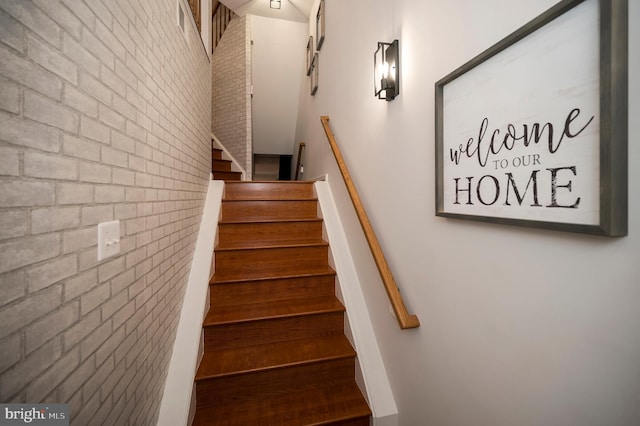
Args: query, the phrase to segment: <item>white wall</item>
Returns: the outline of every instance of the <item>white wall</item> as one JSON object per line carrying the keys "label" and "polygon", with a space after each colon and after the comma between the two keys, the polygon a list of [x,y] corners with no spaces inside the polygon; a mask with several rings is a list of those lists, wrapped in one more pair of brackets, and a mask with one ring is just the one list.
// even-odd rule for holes
{"label": "white wall", "polygon": [[[607,238],[434,217],[434,82],[552,6],[553,0],[422,1],[326,0],[326,38],[320,54],[320,86],[315,98],[302,91],[296,139],[306,141],[305,178],[327,174],[339,207],[350,205],[318,118],[328,114],[343,154],[411,313],[416,313],[423,324],[417,330],[401,331],[389,313],[388,302],[354,213],[342,212],[365,292],[400,413],[400,424],[408,426],[525,425],[640,425],[640,200],[640,149],[634,136],[640,132],[638,120],[629,120],[629,236],[621,238]],[[390,104],[373,98],[373,55],[377,41],[388,41],[400,39],[402,75],[400,96]],[[640,72],[640,2],[630,2],[629,118],[640,115],[640,88],[636,77]]]}
{"label": "white wall", "polygon": [[307,38],[307,26],[303,23],[256,16],[251,16],[251,22],[253,45],[252,61],[253,93],[252,113],[253,117],[253,152],[259,154],[292,154],[295,142],[294,138],[295,134],[300,82],[304,76],[304,67]]}

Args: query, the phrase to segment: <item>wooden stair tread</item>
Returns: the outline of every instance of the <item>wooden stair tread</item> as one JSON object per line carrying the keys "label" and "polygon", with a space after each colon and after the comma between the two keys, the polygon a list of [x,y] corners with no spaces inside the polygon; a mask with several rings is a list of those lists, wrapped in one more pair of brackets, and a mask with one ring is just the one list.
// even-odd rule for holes
{"label": "wooden stair tread", "polygon": [[314,275],[317,274],[326,273],[328,270],[326,266],[320,266],[312,268],[308,268],[303,271],[295,271],[290,267],[284,267],[277,269],[273,269],[265,272],[261,271],[259,272],[251,271],[247,272],[239,271],[222,274],[217,273],[214,279],[218,282],[246,281],[262,279],[271,279],[295,276],[302,274]]}
{"label": "wooden stair tread", "polygon": [[355,357],[356,353],[344,335],[333,335],[281,342],[230,349],[205,352],[196,375],[196,381],[238,374],[242,374],[265,370],[348,357]]}
{"label": "wooden stair tread", "polygon": [[248,279],[244,278],[223,278],[217,275],[213,276],[210,281],[210,285],[223,285],[240,283],[245,282],[252,282],[267,281],[279,279],[286,279],[312,277],[325,276],[330,275],[335,277],[336,271],[330,267],[327,267],[318,270],[310,271],[298,271],[294,273],[291,273],[274,276],[262,276]]}
{"label": "wooden stair tread", "polygon": [[328,382],[300,389],[295,387],[288,391],[246,400],[237,400],[230,404],[210,405],[198,409],[192,425],[216,425],[233,426],[260,425],[322,425],[339,424],[354,419],[371,416],[371,412],[359,389],[355,383],[342,383]]}
{"label": "wooden stair tread", "polygon": [[298,240],[294,239],[286,240],[272,241],[266,240],[268,241],[255,240],[239,242],[220,242],[215,248],[215,252],[260,249],[279,248],[298,248],[324,246],[328,246],[328,243],[320,238],[305,239]]}
{"label": "wooden stair tread", "polygon": [[228,305],[212,306],[205,318],[204,323],[204,327],[210,327],[225,324],[256,321],[267,319],[272,319],[311,315],[323,313],[336,312],[344,312],[345,309],[341,302],[334,296],[329,297],[324,296],[319,297],[300,299],[289,299],[265,302]]}
{"label": "wooden stair tread", "polygon": [[234,225],[245,224],[250,225],[250,224],[289,223],[307,223],[322,222],[323,220],[322,218],[315,217],[311,218],[266,218],[262,219],[242,218],[221,218],[218,223],[220,225]]}

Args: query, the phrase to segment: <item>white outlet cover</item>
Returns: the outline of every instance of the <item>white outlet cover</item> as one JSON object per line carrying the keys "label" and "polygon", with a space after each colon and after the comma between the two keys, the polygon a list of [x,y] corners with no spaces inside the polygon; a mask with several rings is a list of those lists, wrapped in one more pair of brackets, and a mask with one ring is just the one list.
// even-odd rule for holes
{"label": "white outlet cover", "polygon": [[120,220],[105,222],[98,224],[98,241],[97,260],[100,261],[102,260],[120,253]]}

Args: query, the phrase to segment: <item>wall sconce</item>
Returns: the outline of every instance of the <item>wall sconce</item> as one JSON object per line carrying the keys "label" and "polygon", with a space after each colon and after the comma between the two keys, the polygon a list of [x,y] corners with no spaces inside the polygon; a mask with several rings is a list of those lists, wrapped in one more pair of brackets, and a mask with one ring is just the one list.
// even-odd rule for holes
{"label": "wall sconce", "polygon": [[378,42],[378,47],[374,55],[374,86],[375,94],[379,99],[383,99],[387,101],[393,100],[399,93],[399,43],[397,39],[390,43]]}
{"label": "wall sconce", "polygon": [[270,8],[275,9],[280,9],[281,7],[281,0],[270,0]]}

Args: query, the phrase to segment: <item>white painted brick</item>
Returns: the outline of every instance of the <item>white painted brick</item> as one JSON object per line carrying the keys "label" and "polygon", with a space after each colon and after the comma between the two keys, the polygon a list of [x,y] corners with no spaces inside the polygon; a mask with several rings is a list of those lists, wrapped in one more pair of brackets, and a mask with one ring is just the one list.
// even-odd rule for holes
{"label": "white painted brick", "polygon": [[28,57],[32,59],[45,68],[75,85],[77,84],[78,76],[77,66],[71,61],[64,56],[58,53],[58,51],[34,36],[30,35],[27,38],[27,47]]}
{"label": "white painted brick", "polygon": [[0,400],[6,401],[17,392],[21,390],[25,385],[45,371],[61,356],[61,345],[59,339],[55,339],[33,353],[20,363],[4,373],[0,377]]}
{"label": "white painted brick", "polygon": [[49,208],[33,210],[31,213],[31,232],[34,234],[52,232],[77,227],[80,222],[80,211],[79,207],[56,207],[54,208]]}
{"label": "white painted brick", "polygon": [[32,63],[16,55],[12,51],[0,46],[0,55],[3,59],[0,63],[0,74],[6,77],[55,99],[60,99],[62,88],[62,83],[60,79],[51,73],[38,67],[34,67]]}
{"label": "white painted brick", "polygon": [[101,154],[102,163],[117,166],[123,167],[127,167],[128,163],[128,155],[124,152],[112,149],[108,147],[102,147]]}
{"label": "white painted brick", "polygon": [[107,67],[103,65],[101,68],[101,82],[113,90],[117,94],[122,97],[126,96],[126,86],[124,81],[111,70]]}
{"label": "white painted brick", "polygon": [[[60,183],[56,185],[55,197],[57,203],[62,205],[75,204],[88,204],[93,202],[94,190],[94,186],[87,184],[65,183]],[[83,178],[82,168],[82,164],[79,165],[80,173],[80,177]]]}
{"label": "white painted brick", "polygon": [[18,181],[0,181],[0,193],[3,197],[2,203],[3,207],[15,207],[35,205],[40,205],[44,206],[53,204],[54,198],[53,191],[54,187],[52,183],[40,182]]}
{"label": "white painted brick", "polygon": [[100,346],[96,352],[95,360],[97,365],[101,365],[111,357],[113,356],[115,350],[122,342],[125,336],[124,331],[124,327],[120,327]]}
{"label": "white painted brick", "polygon": [[61,304],[61,295],[62,291],[61,286],[55,286],[43,291],[35,294],[26,299],[4,308],[6,313],[5,317],[0,325],[0,339],[9,335],[42,316],[58,308]]}
{"label": "white painted brick", "polygon": [[51,258],[56,257],[60,251],[59,243],[60,239],[57,234],[50,234],[41,236],[29,237],[16,240],[11,240],[0,244],[0,273],[8,272],[18,268]]}
{"label": "white painted brick", "polygon": [[[118,38],[117,39],[111,29],[107,28],[103,23],[98,21],[96,24],[96,35],[99,40],[103,42],[108,49],[118,58],[122,60],[126,60],[126,51],[124,47]],[[117,22],[114,22],[114,25],[121,25]]]}
{"label": "white painted brick", "polygon": [[76,0],[61,0],[68,8],[71,11],[90,29],[93,29],[95,25],[95,17],[93,13],[83,2],[79,2]]}
{"label": "white painted brick", "polygon": [[12,113],[16,114],[20,112],[20,91],[18,86],[8,81],[0,80],[0,108]]}
{"label": "white painted brick", "polygon": [[0,275],[0,294],[2,294],[2,298],[0,298],[0,306],[7,305],[16,300],[23,298],[26,294],[26,282],[24,270],[19,270]]}
{"label": "white painted brick", "polygon": [[142,247],[126,255],[126,266],[128,269],[133,267],[146,259],[146,247]]}
{"label": "white painted brick", "polygon": [[144,173],[136,173],[135,176],[135,181],[137,186],[146,187],[151,187],[152,185],[153,180],[151,175]]}
{"label": "white painted brick", "polygon": [[25,51],[24,32],[24,27],[20,24],[17,21],[0,9],[0,40],[10,46],[19,51]]}
{"label": "white painted brick", "polygon": [[141,218],[136,218],[130,219],[125,222],[126,234],[127,235],[131,235],[145,230],[145,220],[147,220],[143,217],[139,217]]}
{"label": "white painted brick", "polygon": [[137,213],[137,209],[135,204],[130,203],[126,204],[115,204],[115,219],[127,219],[135,217]]}
{"label": "white painted brick", "polygon": [[24,175],[39,178],[58,179],[73,180],[77,179],[78,173],[77,160],[49,154],[45,154],[29,151],[24,154]]}
{"label": "white painted brick", "polygon": [[50,286],[64,279],[76,274],[77,270],[77,260],[76,256],[69,256],[52,260],[48,262],[29,269],[26,272],[29,293],[33,293]]}
{"label": "white painted brick", "polygon": [[78,138],[64,133],[63,138],[63,153],[66,155],[83,159],[95,161],[100,161],[100,145],[91,141]]}
{"label": "white painted brick", "polygon": [[96,413],[100,408],[100,396],[97,392],[92,395],[85,395],[83,398],[83,404],[79,409],[79,410],[71,413],[71,423],[79,425],[87,425],[96,424],[97,418],[95,417]]}
{"label": "white painted brick", "polygon": [[114,168],[112,171],[112,183],[122,185],[127,185],[131,186],[134,185],[135,179],[135,173],[125,169]]}
{"label": "white painted brick", "polygon": [[20,334],[14,334],[14,335],[4,340],[0,340],[0,373],[4,372],[8,368],[16,364],[20,360],[21,356],[21,351],[22,343]]}
{"label": "white painted brick", "polygon": [[[63,333],[64,348],[67,352],[82,341],[91,333],[99,327],[101,323],[100,318],[100,313],[97,309],[86,316],[81,318],[79,322],[71,327]],[[110,324],[106,323],[102,325],[109,330]]]}
{"label": "white painted brick", "polygon": [[[62,382],[58,388],[59,392],[59,401],[69,401],[75,392],[79,390],[86,380],[95,370],[95,361],[93,357],[88,359],[71,372],[71,374]],[[76,413],[80,411],[80,406],[74,408],[71,402],[71,412]]]}
{"label": "white painted brick", "polygon": [[118,364],[127,354],[133,347],[138,339],[135,332],[130,332],[130,333],[117,349],[116,348],[115,355],[115,360]]}
{"label": "white painted brick", "polygon": [[[106,395],[110,394],[118,383],[124,376],[126,372],[127,368],[125,362],[120,362],[115,368],[112,372],[102,384],[100,389],[101,395]],[[112,412],[112,417],[115,413],[119,413],[115,408]]]}
{"label": "white painted brick", "polygon": [[66,85],[64,90],[63,101],[64,103],[75,110],[94,118],[98,117],[98,103],[95,99],[80,91],[70,85]]}
{"label": "white painted brick", "polygon": [[[0,240],[22,236],[28,234],[28,216],[22,211],[0,211]],[[1,156],[1,149],[0,154]]]}
{"label": "white painted brick", "polygon": [[116,186],[97,186],[95,190],[95,203],[107,203],[124,202],[124,188]]}
{"label": "white painted brick", "polygon": [[98,274],[99,282],[102,283],[124,272],[125,268],[125,256],[118,257],[114,260],[101,264],[98,269]]}
{"label": "white painted brick", "polygon": [[84,271],[94,267],[98,265],[97,256],[97,247],[93,247],[83,251],[79,253],[79,259],[79,263],[78,261],[80,271]]}
{"label": "white painted brick", "polygon": [[111,89],[89,74],[84,72],[80,72],[79,79],[79,87],[91,96],[107,105],[111,105],[113,93]]}
{"label": "white painted brick", "polygon": [[24,112],[25,116],[40,122],[46,124],[74,133],[78,131],[78,115],[72,111],[49,99],[29,92],[25,92],[24,97]]}
{"label": "white painted brick", "polygon": [[121,97],[117,94],[114,94],[113,99],[113,108],[116,110],[126,118],[132,121],[136,121],[138,112],[135,107],[128,102],[125,98]]}
{"label": "white painted brick", "polygon": [[146,170],[145,166],[146,162],[144,158],[133,155],[129,155],[129,168],[136,171],[142,172]]}
{"label": "white painted brick", "polygon": [[[81,359],[84,360],[89,356],[112,334],[111,322],[104,322],[94,330],[85,338],[80,342]],[[99,314],[99,310],[94,311]]]}
{"label": "white painted brick", "polygon": [[73,35],[74,37],[79,38],[81,34],[82,22],[72,13],[65,6],[61,4],[59,0],[33,0],[33,2],[41,8],[44,12],[67,32]]}
{"label": "white painted brick", "polygon": [[81,42],[84,47],[89,51],[93,53],[102,63],[112,69],[116,68],[115,67],[115,57],[113,53],[93,34],[85,29],[83,30]]}
{"label": "white painted brick", "polygon": [[[59,359],[50,367],[36,378],[26,389],[26,399],[29,401],[43,401],[46,395],[55,389],[62,381],[66,377],[79,365],[79,352],[76,350],[64,355]],[[57,403],[57,400],[52,401]]]}
{"label": "white painted brick", "polygon": [[56,46],[60,36],[61,28],[39,9],[31,6],[30,2],[18,1],[13,0],[11,1],[3,1],[2,5],[4,10],[14,18],[19,21],[31,30],[42,37],[43,39],[52,41]]}
{"label": "white painted brick", "polygon": [[85,0],[85,2],[89,8],[93,11],[95,16],[101,21],[110,29],[112,26],[112,17],[110,12],[104,5],[101,0]]}
{"label": "white painted brick", "polygon": [[101,285],[86,293],[80,298],[80,311],[82,316],[93,310],[109,299],[110,295],[110,285],[107,283]]}
{"label": "white painted brick", "polygon": [[88,271],[68,280],[64,284],[64,301],[67,302],[74,299],[92,289],[98,284],[97,277],[97,270],[93,269]]}
{"label": "white painted brick", "polygon": [[80,180],[85,182],[102,183],[111,183],[111,167],[105,166],[97,163],[81,162],[78,164],[79,176]]}
{"label": "white painted brick", "polygon": [[103,143],[108,144],[110,139],[110,132],[108,127],[93,119],[89,118],[85,116],[82,116],[80,122],[80,134],[86,137]]}
{"label": "white painted brick", "polygon": [[134,202],[143,201],[145,198],[145,193],[144,189],[138,188],[126,188],[125,193],[125,198],[127,202]]}
{"label": "white painted brick", "polygon": [[78,320],[78,303],[71,303],[35,322],[27,328],[25,333],[26,339],[26,353],[29,354],[52,338],[61,334],[66,329]]}
{"label": "white painted brick", "polygon": [[1,113],[0,114],[0,139],[17,145],[26,146],[52,152],[59,152],[60,148],[60,134],[59,130],[37,123],[23,120]]}
{"label": "white painted brick", "polygon": [[99,223],[113,220],[113,207],[110,205],[106,205],[102,206],[88,206],[82,207],[81,218],[82,224],[86,226],[89,225],[95,225]]}
{"label": "white painted brick", "polygon": [[95,76],[99,76],[99,73],[101,65],[99,60],[91,53],[78,43],[73,37],[66,33],[63,33],[63,53],[73,61],[77,65]]}

